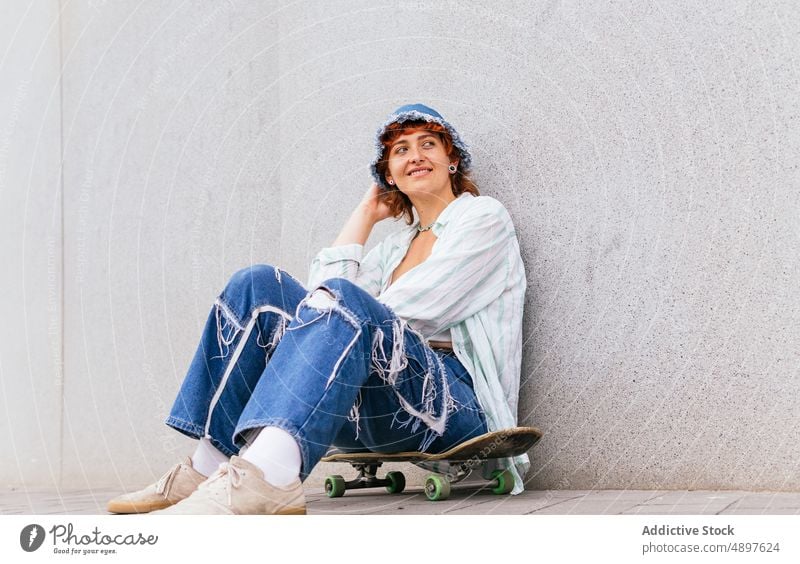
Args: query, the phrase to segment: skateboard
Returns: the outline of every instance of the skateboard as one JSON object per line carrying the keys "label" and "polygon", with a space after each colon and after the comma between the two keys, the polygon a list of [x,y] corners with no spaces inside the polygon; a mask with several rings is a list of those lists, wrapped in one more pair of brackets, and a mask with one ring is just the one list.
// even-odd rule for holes
{"label": "skateboard", "polygon": [[[401,471],[388,472],[384,478],[377,478],[377,469],[385,462],[401,462],[422,463],[434,467],[437,462],[447,462],[445,471],[429,475],[425,481],[424,491],[428,500],[437,501],[448,499],[451,491],[451,485],[464,479],[485,460],[517,456],[526,452],[538,442],[542,435],[538,429],[531,427],[517,427],[484,434],[466,441],[444,452],[435,454],[419,452],[381,453],[373,452],[330,452],[322,458],[322,462],[342,462],[351,464],[359,473],[355,480],[347,481],[340,475],[326,476],[325,489],[327,496],[333,498],[343,496],[347,490],[380,487],[385,487],[389,493],[401,493],[405,487],[405,478]],[[509,470],[495,470],[492,474],[492,491],[496,494],[508,494],[513,488],[513,477]]]}

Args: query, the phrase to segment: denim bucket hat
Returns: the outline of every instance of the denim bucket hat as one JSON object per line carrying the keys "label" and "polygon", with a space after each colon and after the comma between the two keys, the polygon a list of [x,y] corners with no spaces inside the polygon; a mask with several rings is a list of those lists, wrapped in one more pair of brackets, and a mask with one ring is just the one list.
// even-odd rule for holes
{"label": "denim bucket hat", "polygon": [[375,146],[376,154],[370,168],[372,176],[377,184],[387,190],[391,188],[379,174],[376,166],[383,156],[384,148],[381,139],[389,125],[393,123],[402,123],[408,121],[423,121],[437,123],[446,129],[460,155],[459,169],[468,173],[471,163],[471,156],[466,145],[454,127],[450,124],[436,110],[418,103],[401,106],[392,112],[377,131],[375,138]]}

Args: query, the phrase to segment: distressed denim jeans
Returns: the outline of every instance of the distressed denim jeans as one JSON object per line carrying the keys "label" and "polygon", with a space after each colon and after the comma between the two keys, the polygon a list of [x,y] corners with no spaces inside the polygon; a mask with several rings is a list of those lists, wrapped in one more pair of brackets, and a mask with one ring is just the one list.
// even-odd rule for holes
{"label": "distressed denim jeans", "polygon": [[275,425],[296,438],[302,457],[301,479],[305,479],[331,446],[344,450],[386,452],[414,450],[440,452],[487,431],[485,419],[474,393],[470,376],[452,351],[430,348],[423,338],[388,308],[352,282],[341,278],[328,279],[310,292],[286,272],[268,265],[256,265],[236,272],[212,307],[196,352],[166,423],[191,438],[207,437],[214,446],[230,457],[249,445],[262,427]]}

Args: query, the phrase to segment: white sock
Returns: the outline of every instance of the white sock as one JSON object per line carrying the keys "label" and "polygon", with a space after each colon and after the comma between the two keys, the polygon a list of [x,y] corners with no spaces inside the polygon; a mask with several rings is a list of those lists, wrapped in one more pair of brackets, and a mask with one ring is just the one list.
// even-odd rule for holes
{"label": "white sock", "polygon": [[243,454],[242,458],[252,463],[262,470],[266,481],[275,486],[280,487],[286,486],[298,479],[301,467],[301,456],[299,447],[294,437],[284,430],[277,427],[263,427],[256,438]]}
{"label": "white sock", "polygon": [[217,470],[220,464],[224,462],[228,462],[229,457],[214,447],[208,438],[202,438],[199,443],[193,455],[191,456],[193,468],[201,474],[207,477]]}

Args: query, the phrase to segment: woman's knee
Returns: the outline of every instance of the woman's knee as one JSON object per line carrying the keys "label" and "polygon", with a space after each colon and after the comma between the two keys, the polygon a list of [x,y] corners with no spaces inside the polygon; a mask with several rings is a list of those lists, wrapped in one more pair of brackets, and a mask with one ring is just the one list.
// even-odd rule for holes
{"label": "woman's knee", "polygon": [[232,275],[218,299],[234,313],[242,320],[250,316],[254,309],[269,306],[279,309],[289,315],[293,315],[299,303],[307,293],[304,287],[288,273],[277,267],[267,264],[257,264],[243,268]]}
{"label": "woman's knee", "polygon": [[353,282],[345,278],[331,278],[322,282],[317,289],[322,290],[326,290],[336,298],[342,301],[346,301],[356,297],[361,298],[365,291]]}
{"label": "woman's knee", "polygon": [[282,273],[279,269],[268,264],[256,264],[240,269],[231,276],[224,290],[223,294],[230,299],[235,296],[252,298],[253,303],[262,302],[280,286]]}
{"label": "woman's knee", "polygon": [[344,278],[330,278],[320,283],[316,288],[311,291],[306,304],[320,310],[332,309],[338,303],[348,309],[356,308],[363,303],[364,295],[367,293],[357,285],[349,280]]}
{"label": "woman's knee", "polygon": [[362,320],[379,316],[385,316],[382,312],[384,306],[376,301],[374,297],[352,281],[344,278],[331,278],[324,281],[311,291],[306,301],[307,305],[317,310],[322,311],[339,308],[353,313]]}
{"label": "woman's knee", "polygon": [[276,277],[276,268],[268,264],[255,264],[243,268],[235,272],[229,279],[228,286],[247,286],[260,285],[267,280],[274,280]]}

